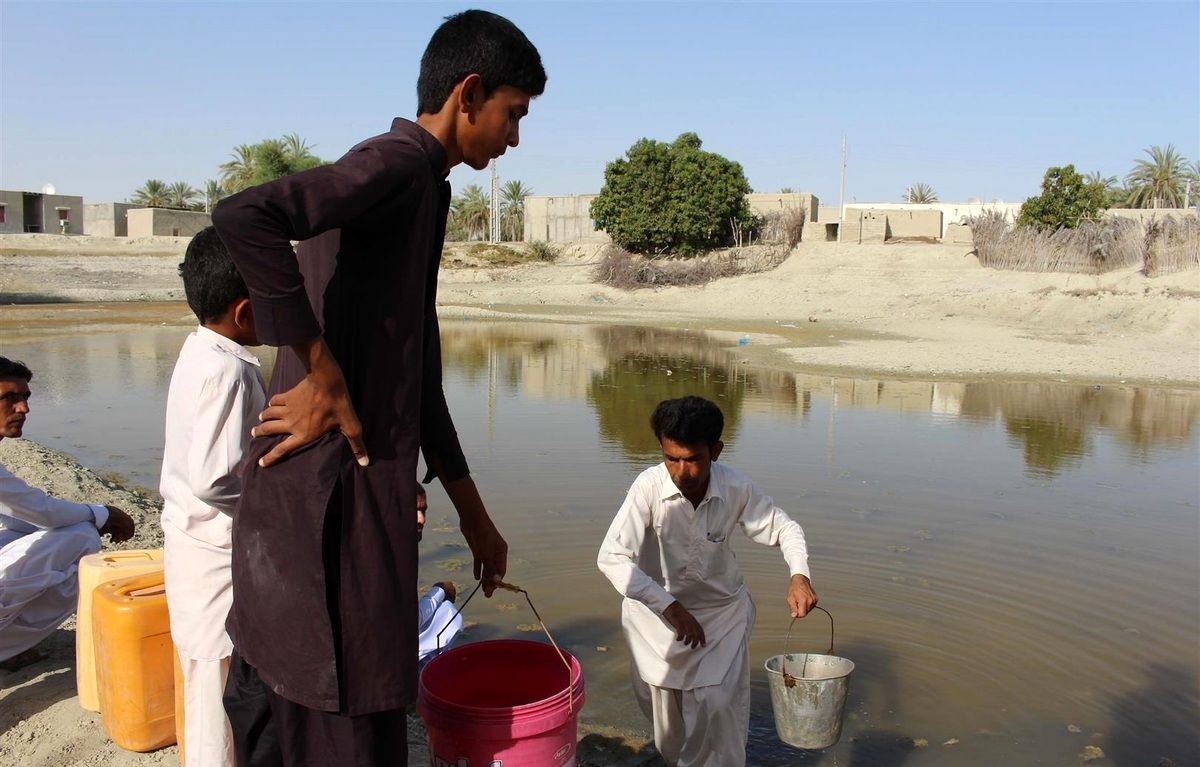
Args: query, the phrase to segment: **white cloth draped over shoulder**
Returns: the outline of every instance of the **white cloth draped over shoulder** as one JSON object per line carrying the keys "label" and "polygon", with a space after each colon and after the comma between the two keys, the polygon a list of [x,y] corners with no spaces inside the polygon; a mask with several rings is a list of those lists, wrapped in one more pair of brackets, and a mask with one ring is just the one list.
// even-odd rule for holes
{"label": "white cloth draped over shoulder", "polygon": [[[687,690],[720,684],[736,659],[753,621],[754,609],[728,538],[738,526],[754,542],[780,548],[791,574],[809,575],[804,531],[744,474],[721,463],[712,463],[707,495],[695,508],[674,485],[664,463],[647,469],[635,480],[608,531],[598,555],[598,566],[623,596],[622,626],[638,671],[645,683],[664,688]],[[676,639],[674,630],[661,615],[676,600],[693,615],[704,629],[707,646],[691,648]]]}

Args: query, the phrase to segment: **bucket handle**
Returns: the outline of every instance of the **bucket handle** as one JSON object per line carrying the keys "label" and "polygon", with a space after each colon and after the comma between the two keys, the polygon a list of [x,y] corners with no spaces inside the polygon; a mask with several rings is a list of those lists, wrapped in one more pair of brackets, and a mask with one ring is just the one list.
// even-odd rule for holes
{"label": "bucket handle", "polygon": [[[781,658],[781,671],[786,686],[790,688],[794,686],[796,681],[795,677],[787,672],[786,667],[788,648],[790,641],[790,635],[795,623],[799,618],[793,618],[790,625],[785,638],[784,654]],[[834,623],[832,615],[827,609],[814,605],[813,609],[820,610],[826,614],[830,622],[830,636],[829,647],[825,655],[833,655],[834,641]],[[801,675],[802,679],[806,672],[808,657],[806,653]]]}
{"label": "bucket handle", "polygon": [[[499,581],[494,584],[498,587],[514,593],[520,593],[524,596],[540,625],[568,672],[568,684],[566,689],[569,713],[573,714],[573,696],[572,692],[573,678],[571,666],[535,607],[529,594],[526,590],[510,583]],[[447,624],[437,633],[437,651],[440,655],[441,648],[440,639],[442,634],[453,622],[454,618],[461,614],[465,609],[467,604],[479,590],[484,582],[480,579]]]}

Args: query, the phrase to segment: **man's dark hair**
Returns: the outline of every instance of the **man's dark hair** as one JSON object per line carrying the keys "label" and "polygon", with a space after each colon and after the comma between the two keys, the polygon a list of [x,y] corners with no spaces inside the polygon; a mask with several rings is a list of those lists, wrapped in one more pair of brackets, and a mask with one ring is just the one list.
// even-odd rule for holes
{"label": "man's dark hair", "polygon": [[694,395],[689,395],[681,398],[664,400],[656,407],[650,419],[650,425],[656,437],[660,440],[665,437],[683,445],[712,445],[720,440],[724,423],[723,413],[717,405],[710,401]]}
{"label": "man's dark hair", "polygon": [[481,10],[470,10],[448,17],[433,35],[422,57],[417,87],[418,97],[418,114],[434,114],[439,113],[454,87],[467,76],[474,73],[481,77],[486,98],[500,86],[516,87],[533,97],[543,94],[547,78],[537,49],[515,25],[504,17]]}
{"label": "man's dark hair", "polygon": [[237,299],[250,296],[247,287],[214,227],[210,226],[203,229],[193,237],[186,250],[184,259],[179,268],[188,304],[202,325],[217,321]]}
{"label": "man's dark hair", "polygon": [[24,363],[3,357],[0,357],[0,379],[19,379],[23,380],[27,383],[31,381],[32,377],[32,372]]}

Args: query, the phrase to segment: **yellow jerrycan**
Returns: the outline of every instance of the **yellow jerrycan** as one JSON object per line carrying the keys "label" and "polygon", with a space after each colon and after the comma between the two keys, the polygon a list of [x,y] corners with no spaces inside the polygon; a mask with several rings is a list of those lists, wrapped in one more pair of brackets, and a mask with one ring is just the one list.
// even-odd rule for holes
{"label": "yellow jerrycan", "polygon": [[114,580],[163,570],[163,549],[148,550],[132,550],[103,552],[86,556],[81,559],[78,567],[79,589],[76,636],[76,656],[77,686],[80,704],[85,710],[96,711],[100,708],[92,628],[92,610],[94,589],[98,586]]}
{"label": "yellow jerrycan", "polygon": [[175,678],[175,649],[171,640],[163,571],[158,571],[105,583],[95,590],[93,604],[93,626],[101,716],[105,732],[118,746],[131,751],[146,752],[176,743],[175,720],[176,701]]}

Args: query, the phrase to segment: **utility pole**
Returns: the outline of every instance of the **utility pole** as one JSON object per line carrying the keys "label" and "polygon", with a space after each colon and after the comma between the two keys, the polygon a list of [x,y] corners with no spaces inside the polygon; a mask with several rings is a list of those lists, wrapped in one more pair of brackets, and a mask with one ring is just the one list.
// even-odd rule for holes
{"label": "utility pole", "polygon": [[844,200],[845,178],[845,172],[847,161],[847,144],[845,135],[843,135],[842,142],[842,152],[840,177],[839,198],[839,220],[844,219]]}
{"label": "utility pole", "polygon": [[499,183],[497,174],[496,159],[490,160],[491,176],[491,181],[489,227],[489,241],[492,243],[499,243],[501,238],[500,235],[500,216]]}

